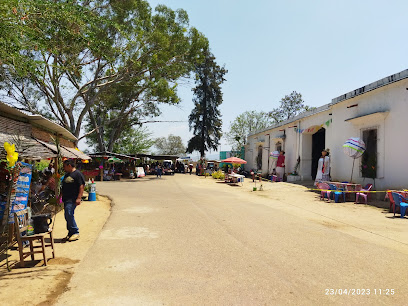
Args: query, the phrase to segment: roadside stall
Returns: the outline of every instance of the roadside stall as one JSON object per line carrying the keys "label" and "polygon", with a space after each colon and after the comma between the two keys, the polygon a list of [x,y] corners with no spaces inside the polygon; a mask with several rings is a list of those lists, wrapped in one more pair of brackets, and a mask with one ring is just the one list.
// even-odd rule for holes
{"label": "roadside stall", "polygon": [[[0,254],[7,251],[8,247],[13,241],[15,229],[15,214],[21,215],[28,214],[28,221],[34,224],[28,224],[28,230],[23,234],[28,235],[31,227],[33,233],[39,231],[40,223],[45,220],[48,230],[48,223],[47,219],[51,219],[61,207],[58,197],[61,174],[61,163],[63,158],[71,158],[85,161],[91,158],[75,147],[76,137],[67,130],[53,122],[39,115],[29,115],[0,102]],[[21,240],[19,238],[19,250]]]}
{"label": "roadside stall", "polygon": [[100,181],[108,181],[119,180],[123,177],[124,178],[135,178],[136,174],[136,163],[140,158],[133,156],[106,151],[89,154],[95,162],[89,167],[88,171],[94,171],[93,173],[94,175],[96,170],[99,174],[95,176],[94,179]]}

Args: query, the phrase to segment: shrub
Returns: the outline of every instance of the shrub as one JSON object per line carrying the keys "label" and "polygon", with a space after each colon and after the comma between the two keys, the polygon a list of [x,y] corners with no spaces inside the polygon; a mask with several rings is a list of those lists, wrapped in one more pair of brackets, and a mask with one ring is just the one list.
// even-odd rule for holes
{"label": "shrub", "polygon": [[212,173],[212,177],[215,179],[217,179],[224,180],[225,176],[223,172],[220,170],[217,171]]}

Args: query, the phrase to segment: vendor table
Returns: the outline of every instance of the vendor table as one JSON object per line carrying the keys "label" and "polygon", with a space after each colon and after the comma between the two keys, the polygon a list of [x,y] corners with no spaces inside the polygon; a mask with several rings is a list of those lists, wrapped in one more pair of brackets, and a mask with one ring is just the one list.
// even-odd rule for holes
{"label": "vendor table", "polygon": [[[326,183],[335,185],[338,189],[342,189],[346,191],[354,191],[358,191],[362,189],[362,185],[360,184],[349,183],[337,182],[324,181],[323,183]],[[346,192],[346,197],[351,198],[354,202],[356,198],[356,192],[352,192],[348,193]]]}
{"label": "vendor table", "polygon": [[245,176],[243,175],[241,175],[234,173],[228,175],[231,179],[231,183],[232,183],[236,184],[241,183],[242,186],[243,184],[243,183]]}

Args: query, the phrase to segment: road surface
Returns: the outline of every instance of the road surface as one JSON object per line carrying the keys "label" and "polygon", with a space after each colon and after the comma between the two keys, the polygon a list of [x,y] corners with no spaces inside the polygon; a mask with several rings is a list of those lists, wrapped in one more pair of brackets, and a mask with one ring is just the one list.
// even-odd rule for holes
{"label": "road surface", "polygon": [[97,191],[114,199],[112,214],[97,240],[75,272],[68,289],[59,299],[58,305],[208,305],[257,305],[376,304],[407,305],[408,295],[408,275],[406,265],[408,257],[408,242],[405,238],[408,220],[388,218],[377,209],[349,204],[338,205],[319,202],[314,194],[285,183],[272,184],[276,191],[254,193],[249,182],[243,187],[233,187],[208,178],[178,174],[157,179],[152,177],[125,182],[97,182]]}

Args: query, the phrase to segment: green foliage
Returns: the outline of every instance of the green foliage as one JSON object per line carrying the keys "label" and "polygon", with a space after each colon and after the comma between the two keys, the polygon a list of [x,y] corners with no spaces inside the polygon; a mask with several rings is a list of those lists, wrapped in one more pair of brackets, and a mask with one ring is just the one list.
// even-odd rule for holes
{"label": "green foliage", "polygon": [[117,1],[95,0],[54,0],[10,0],[1,2],[0,7],[2,18],[0,25],[0,54],[1,70],[0,85],[3,101],[11,103],[33,113],[39,113],[55,120],[75,135],[79,136],[85,120],[88,120],[87,133],[95,133],[99,150],[112,149],[114,144],[120,137],[122,130],[126,130],[145,119],[159,114],[158,103],[176,104],[179,100],[177,93],[177,80],[188,76],[197,64],[203,61],[203,51],[208,45],[207,39],[196,29],[189,26],[187,13],[182,10],[174,11],[162,5],[157,6],[154,13],[146,0],[125,0]]}
{"label": "green foliage", "polygon": [[221,84],[225,81],[224,76],[227,72],[225,68],[220,66],[216,63],[214,55],[207,49],[205,52],[205,60],[195,68],[196,78],[196,87],[193,89],[194,95],[193,99],[195,106],[189,117],[189,125],[190,131],[193,130],[194,135],[189,141],[187,147],[187,152],[191,153],[196,150],[200,152],[202,158],[207,150],[217,150],[222,133],[221,130],[222,125],[221,114],[218,108],[221,104],[223,100],[221,88]]}
{"label": "green foliage", "polygon": [[50,161],[45,160],[41,160],[41,161],[35,163],[35,168],[36,170],[41,172],[42,171],[46,168],[47,168],[50,162]]}
{"label": "green foliage", "polygon": [[316,108],[305,105],[301,94],[294,91],[293,92],[281,99],[279,107],[272,110],[269,115],[276,124],[283,121],[288,120],[306,111],[310,111]]}
{"label": "green foliage", "polygon": [[236,163],[232,163],[233,168],[236,169],[240,168],[241,166],[241,164]]}
{"label": "green foliage", "polygon": [[212,175],[213,178],[216,179],[224,180],[225,178],[225,174],[220,170],[213,172]]}
{"label": "green foliage", "polygon": [[375,179],[377,176],[377,156],[374,154],[363,154],[361,165],[361,169],[362,177],[367,178]]}
{"label": "green foliage", "polygon": [[158,149],[158,154],[169,155],[182,155],[185,153],[186,149],[184,145],[180,136],[176,136],[171,134],[167,137],[167,139],[164,137],[157,138],[154,142],[154,146]]}
{"label": "green foliage", "polygon": [[154,142],[151,138],[152,134],[146,128],[140,127],[135,127],[137,128],[132,128],[121,133],[121,137],[114,143],[113,148],[113,152],[118,153],[127,154],[131,154],[148,153],[149,149],[153,146]]}
{"label": "green foliage", "polygon": [[230,126],[229,131],[225,134],[229,144],[232,145],[232,151],[240,151],[242,146],[246,144],[247,135],[258,130],[264,129],[270,126],[275,123],[270,114],[262,111],[246,111],[235,118],[233,122],[230,122]]}

